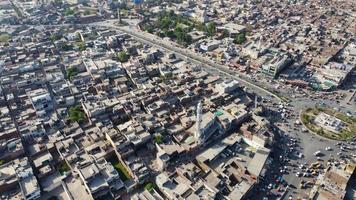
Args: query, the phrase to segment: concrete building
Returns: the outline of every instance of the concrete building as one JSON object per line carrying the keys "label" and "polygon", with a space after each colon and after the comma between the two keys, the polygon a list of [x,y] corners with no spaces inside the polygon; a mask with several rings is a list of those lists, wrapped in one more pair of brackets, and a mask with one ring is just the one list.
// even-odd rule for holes
{"label": "concrete building", "polygon": [[231,81],[225,81],[221,83],[217,84],[216,85],[216,89],[220,94],[227,93],[225,94],[230,94],[235,91],[239,88],[239,84],[238,81],[234,80],[229,80]]}
{"label": "concrete building", "polygon": [[314,121],[316,124],[317,125],[329,131],[331,131],[337,133],[341,131],[344,127],[344,123],[339,119],[337,118],[322,112],[317,115]]}
{"label": "concrete building", "polygon": [[286,67],[291,64],[292,61],[289,55],[283,54],[285,55],[277,55],[272,58],[273,59],[262,65],[261,70],[262,72],[273,77],[275,77]]}
{"label": "concrete building", "polygon": [[126,189],[119,175],[119,174],[114,168],[111,163],[108,163],[104,158],[94,161],[89,160],[84,162],[79,163],[76,167],[76,171],[78,172],[80,178],[86,189],[91,195],[95,199],[102,197],[110,197],[114,193],[122,189]]}
{"label": "concrete building", "polygon": [[43,117],[46,116],[47,112],[51,110],[53,110],[54,105],[51,97],[49,93],[49,92],[44,89],[38,89],[27,93],[27,94],[31,101],[33,107],[36,111],[36,113],[39,117]]}
{"label": "concrete building", "polygon": [[27,157],[21,159],[17,159],[13,161],[0,166],[0,191],[3,195],[10,191],[19,189],[21,192],[21,198],[25,200],[35,200],[41,198],[41,191],[38,183],[36,178],[33,173],[33,171],[28,161]]}

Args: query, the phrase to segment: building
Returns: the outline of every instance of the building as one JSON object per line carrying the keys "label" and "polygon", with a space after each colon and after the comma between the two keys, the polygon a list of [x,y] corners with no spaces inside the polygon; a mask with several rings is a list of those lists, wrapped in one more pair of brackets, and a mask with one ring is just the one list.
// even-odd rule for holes
{"label": "building", "polygon": [[120,178],[119,174],[114,168],[111,163],[108,162],[104,158],[94,161],[86,160],[78,163],[76,167],[76,171],[78,172],[79,176],[87,191],[94,199],[108,197],[112,197],[114,192],[115,193],[120,190],[125,188],[124,184]]}
{"label": "building", "polygon": [[45,91],[47,90],[40,88],[42,89],[33,90],[27,93],[27,94],[31,101],[33,107],[36,111],[37,116],[41,117],[46,116],[47,112],[53,110],[54,105],[51,97],[48,91]]}
{"label": "building", "polygon": [[187,199],[187,197],[194,191],[189,186],[175,179],[168,176],[168,174],[164,173],[160,173],[160,174],[156,176],[155,180],[158,187],[163,193],[166,197],[167,199],[172,200],[180,200]]}
{"label": "building", "polygon": [[325,130],[331,131],[337,133],[341,131],[344,127],[344,123],[339,119],[335,117],[322,112],[316,116],[316,117],[314,121],[316,124],[322,128],[327,129]]}
{"label": "building", "polygon": [[244,26],[232,23],[228,23],[221,26],[217,27],[217,31],[219,32],[226,31],[224,30],[228,31],[229,35],[231,38],[235,38],[238,34],[243,33],[246,31],[246,27]]}
{"label": "building", "polygon": [[218,84],[216,84],[216,89],[220,94],[227,93],[225,94],[230,94],[235,91],[239,88],[239,82],[235,80],[231,80],[229,81],[225,81]]}
{"label": "building", "polygon": [[[218,122],[217,117],[216,115],[209,111],[210,112],[202,113],[201,116],[197,116],[197,119],[195,133],[195,137],[200,143],[204,143],[205,142],[215,133],[220,134],[224,131],[220,123]],[[199,113],[199,112],[200,111],[196,112]]]}
{"label": "building", "polygon": [[285,55],[276,55],[269,61],[262,65],[261,70],[264,73],[273,77],[275,77],[286,67],[291,64],[292,60],[287,54],[283,54]]}
{"label": "building", "polygon": [[21,159],[17,159],[13,161],[0,166],[0,193],[5,194],[12,190],[21,190],[21,198],[25,200],[35,200],[41,198],[41,191],[39,185],[28,160],[27,157]]}
{"label": "building", "polygon": [[327,90],[333,89],[338,87],[342,85],[348,78],[351,75],[355,68],[355,66],[332,62],[327,65],[326,64],[323,68],[319,68],[313,77],[314,81],[317,86],[315,87],[316,89]]}
{"label": "building", "polygon": [[316,200],[326,200],[324,199],[333,200],[342,200],[346,198],[346,192],[350,182],[355,175],[355,165],[350,164],[348,165],[343,165],[339,167],[332,166],[327,169],[325,173],[319,175],[316,183],[312,189],[309,194],[309,199]]}

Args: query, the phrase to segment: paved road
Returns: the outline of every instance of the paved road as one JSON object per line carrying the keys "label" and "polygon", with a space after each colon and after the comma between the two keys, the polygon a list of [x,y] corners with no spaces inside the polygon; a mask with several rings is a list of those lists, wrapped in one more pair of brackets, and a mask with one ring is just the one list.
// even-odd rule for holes
{"label": "paved road", "polygon": [[168,50],[175,53],[178,56],[186,60],[202,65],[202,66],[218,72],[230,78],[238,81],[242,84],[252,89],[261,96],[271,95],[279,101],[282,100],[278,96],[264,88],[263,87],[248,81],[247,77],[241,73],[231,70],[224,66],[216,63],[207,58],[204,57],[188,49],[184,49],[184,50],[180,47],[176,46],[174,42],[166,41],[152,34],[145,32],[140,31],[140,30],[133,26],[119,26],[115,25],[116,20],[108,20],[108,21],[97,23],[92,23],[91,25],[101,26],[104,27],[113,28],[121,31],[126,33],[143,42],[157,47],[161,49]]}
{"label": "paved road", "polygon": [[[298,139],[298,144],[297,151],[302,152],[305,157],[301,159],[293,158],[289,164],[306,163],[310,164],[316,160],[315,156],[312,154],[316,151],[321,150],[325,152],[325,148],[329,146],[335,150],[329,152],[335,155],[337,154],[336,145],[337,141],[328,140],[326,139],[320,140],[320,138],[310,133],[303,133],[299,127],[295,130],[291,128],[297,118],[300,111],[308,107],[312,107],[317,103],[323,103],[327,106],[341,108],[342,111],[351,111],[355,110],[355,105],[351,105],[343,104],[342,107],[334,100],[330,100],[326,98],[320,98],[317,102],[308,96],[303,96],[294,91],[293,88],[287,87],[277,89],[280,91],[282,96],[286,96],[291,100],[289,109],[296,116],[286,120],[286,124],[289,124],[289,127],[285,125],[280,126],[284,135]],[[171,51],[175,53],[179,56],[189,61],[196,63],[205,67],[208,71],[212,71],[229,78],[237,80],[249,88],[252,88],[254,92],[263,97],[279,103],[280,101],[279,97],[259,86],[257,84],[262,85],[262,84],[270,90],[274,90],[275,86],[271,83],[267,83],[260,80],[255,84],[249,81],[249,78],[237,72],[230,70],[226,67],[213,62],[207,58],[205,58],[189,50],[184,50],[169,41],[165,41],[151,34],[140,31],[132,27],[119,27],[114,24],[117,20],[107,20],[109,21],[87,24],[89,26],[104,27],[118,30],[127,33],[142,42],[148,44],[155,46],[161,49]],[[300,182],[300,178],[297,178],[290,166],[289,168],[290,174],[284,175],[285,180],[290,184],[298,187]],[[298,196],[292,192],[287,193],[287,198],[289,195]],[[65,25],[48,25],[51,26],[67,26],[71,24]],[[300,190],[295,190],[299,194],[303,192]],[[297,96],[295,98],[291,98],[292,94]],[[309,96],[312,93],[305,91]]]}

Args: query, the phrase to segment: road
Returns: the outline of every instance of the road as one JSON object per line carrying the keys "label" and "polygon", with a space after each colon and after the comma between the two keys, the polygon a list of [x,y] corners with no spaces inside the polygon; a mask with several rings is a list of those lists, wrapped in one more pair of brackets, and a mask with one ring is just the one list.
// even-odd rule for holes
{"label": "road", "polygon": [[[288,107],[295,116],[284,120],[286,122],[277,126],[281,129],[281,135],[286,135],[286,138],[297,138],[298,144],[296,151],[300,152],[305,156],[301,159],[293,156],[287,166],[288,168],[289,174],[284,174],[283,177],[288,183],[298,187],[301,179],[295,176],[296,169],[293,169],[290,165],[315,162],[316,158],[313,153],[319,150],[323,151],[326,155],[323,159],[328,158],[330,153],[336,157],[338,150],[335,145],[337,141],[322,139],[318,136],[308,133],[302,132],[301,127],[293,128],[293,124],[298,118],[300,111],[313,106],[317,103],[324,103],[326,106],[340,108],[342,112],[355,110],[355,106],[344,103],[340,106],[334,99],[323,98],[319,98],[317,102],[311,98],[313,94],[307,91],[297,92],[292,88],[288,86],[284,86],[278,89],[282,96],[288,97],[291,101]],[[274,84],[264,82],[260,79],[257,83],[252,83],[247,76],[235,71],[230,70],[225,66],[215,63],[209,59],[195,53],[187,49],[182,49],[170,41],[166,41],[158,37],[148,33],[140,31],[133,26],[119,26],[115,25],[116,20],[109,20],[102,22],[97,22],[89,24],[81,24],[84,26],[105,27],[103,28],[115,29],[128,34],[140,41],[163,50],[173,52],[178,56],[186,60],[200,65],[209,71],[216,72],[216,74],[222,75],[230,79],[235,79],[248,88],[250,88],[258,95],[270,100],[275,103],[280,103],[281,101],[280,97],[271,92],[275,86]],[[296,198],[304,192],[299,189],[288,192],[287,196],[291,195]],[[51,26],[57,27],[64,26],[69,26],[72,24],[64,24],[62,25],[48,25]],[[325,148],[330,147],[334,150],[326,152]],[[301,93],[306,93],[307,95],[301,95]],[[264,87],[258,86],[260,85],[264,85]],[[265,106],[270,107],[270,105]]]}
{"label": "road", "polygon": [[280,97],[269,91],[269,90],[251,82],[242,74],[238,72],[231,70],[224,66],[214,62],[209,59],[202,56],[188,49],[184,49],[184,50],[180,47],[176,46],[176,44],[172,42],[164,40],[152,34],[141,31],[134,26],[119,26],[115,25],[116,20],[106,20],[108,21],[97,23],[91,23],[90,25],[105,27],[119,30],[128,34],[132,36],[142,42],[147,44],[152,45],[161,49],[166,50],[173,52],[178,56],[188,61],[201,65],[206,68],[210,70],[216,71],[225,76],[238,81],[242,84],[249,88],[252,88],[254,92],[255,92],[261,96],[265,96],[269,95],[274,97],[279,101],[281,101]]}

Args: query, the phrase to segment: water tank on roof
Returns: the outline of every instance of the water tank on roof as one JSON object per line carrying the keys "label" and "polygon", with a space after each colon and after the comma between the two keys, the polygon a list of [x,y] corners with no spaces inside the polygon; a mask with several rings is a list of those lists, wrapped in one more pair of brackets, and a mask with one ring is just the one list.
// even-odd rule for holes
{"label": "water tank on roof", "polygon": [[132,0],[134,4],[139,5],[137,4],[141,4],[143,0]]}

